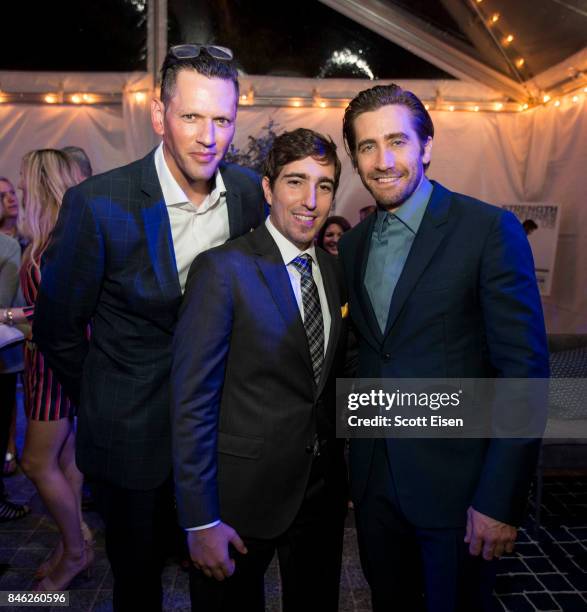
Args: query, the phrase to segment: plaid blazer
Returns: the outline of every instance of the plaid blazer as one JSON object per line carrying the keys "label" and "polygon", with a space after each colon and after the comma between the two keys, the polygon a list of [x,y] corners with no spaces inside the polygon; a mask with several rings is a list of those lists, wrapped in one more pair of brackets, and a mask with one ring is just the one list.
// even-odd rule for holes
{"label": "plaid blazer", "polygon": [[[89,179],[66,193],[52,238],[43,258],[42,279],[33,329],[34,339],[71,397],[79,406],[77,457],[79,467],[87,475],[125,488],[150,489],[162,483],[171,473],[169,401],[169,376],[171,364],[171,343],[182,295],[177,272],[169,218],[157,175],[152,152],[143,159]],[[221,169],[227,192],[230,237],[234,238],[259,225],[264,217],[264,201],[258,175],[237,166],[224,165]],[[91,339],[84,332],[89,321],[92,325]]]}

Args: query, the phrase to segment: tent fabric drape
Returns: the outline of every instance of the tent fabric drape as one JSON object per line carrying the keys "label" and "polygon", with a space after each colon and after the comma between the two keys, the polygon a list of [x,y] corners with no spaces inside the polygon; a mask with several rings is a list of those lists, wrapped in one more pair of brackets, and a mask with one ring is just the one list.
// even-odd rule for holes
{"label": "tent fabric drape", "polygon": [[123,106],[122,111],[124,123],[126,151],[129,161],[143,157],[160,142],[160,138],[154,133],[151,127],[151,102],[153,95],[153,88],[152,79],[146,75],[143,79],[128,83],[123,92]]}
{"label": "tent fabric drape", "polygon": [[[562,214],[552,293],[543,299],[548,329],[552,333],[587,333],[587,172],[587,103],[584,94],[576,103],[565,97],[558,108],[550,105],[521,113],[498,113],[431,111],[436,132],[429,175],[452,189],[497,204],[535,201],[560,203]],[[149,112],[151,93],[143,75],[133,74],[115,82],[123,93],[122,107],[0,104],[0,173],[16,182],[21,158],[27,151],[36,148],[76,145],[83,147],[89,155],[96,172],[102,172],[142,156],[159,142],[150,126]],[[343,147],[341,131],[343,108],[301,108],[244,106],[239,109],[235,146],[246,149],[248,135],[259,136],[271,118],[276,122],[278,131],[303,126],[331,135],[339,147],[343,168],[335,210],[356,224],[359,209],[372,201],[357,176]],[[343,96],[371,86],[371,82],[321,81],[322,95]],[[305,79],[277,79],[277,95],[292,96],[308,85]],[[403,83],[420,95],[429,95],[430,82]],[[452,93],[473,94],[472,85],[454,83]],[[268,77],[254,77],[256,93],[269,87]],[[140,103],[133,94],[137,91],[146,91],[146,98]],[[46,74],[36,86],[48,90]],[[245,76],[242,88],[244,93],[251,78]],[[450,82],[446,82],[444,91],[450,92]],[[86,75],[88,92],[91,75]],[[99,79],[100,86],[106,91],[106,85]],[[490,98],[490,92],[477,92]],[[6,91],[4,75],[0,75]]]}
{"label": "tent fabric drape", "polygon": [[128,158],[125,149],[125,129],[120,106],[107,107],[95,106],[19,105],[3,104],[0,107],[0,139],[2,143],[0,150],[0,175],[7,177],[16,184],[18,181],[20,162],[24,154],[33,149],[46,148],[59,148],[72,145],[84,148],[91,160],[95,172],[102,172],[116,166],[126,163]]}

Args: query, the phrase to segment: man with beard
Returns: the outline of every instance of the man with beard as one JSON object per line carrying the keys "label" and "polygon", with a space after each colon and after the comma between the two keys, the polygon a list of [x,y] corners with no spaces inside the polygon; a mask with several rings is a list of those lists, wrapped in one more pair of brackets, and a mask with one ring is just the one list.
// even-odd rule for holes
{"label": "man with beard", "polygon": [[[43,278],[35,311],[34,338],[79,410],[77,460],[80,470],[94,482],[94,495],[106,527],[106,549],[114,577],[113,602],[115,611],[141,610],[160,611],[162,603],[161,575],[164,541],[173,516],[169,383],[172,338],[189,268],[197,254],[250,231],[264,219],[264,200],[258,176],[242,168],[221,163],[234,135],[238,98],[238,74],[230,49],[211,45],[187,44],[171,48],[162,67],[161,98],[152,101],[152,125],[164,142],[146,157],[131,164],[91,178],[66,193],[54,234],[44,256]],[[86,327],[91,320],[93,329],[89,338]]]}
{"label": "man with beard", "polygon": [[[345,110],[343,133],[347,149],[365,187],[375,199],[379,209],[340,239],[340,257],[348,284],[350,313],[359,342],[359,376],[367,378],[527,378],[548,376],[548,363],[544,325],[531,253],[522,227],[511,213],[449,190],[424,176],[431,158],[434,127],[423,103],[413,94],[395,85],[373,87],[358,94]],[[371,587],[374,612],[401,610],[439,612],[491,610],[495,559],[513,550],[517,527],[521,521],[539,447],[536,439],[352,439],[350,452],[351,490],[355,506],[362,566]]]}

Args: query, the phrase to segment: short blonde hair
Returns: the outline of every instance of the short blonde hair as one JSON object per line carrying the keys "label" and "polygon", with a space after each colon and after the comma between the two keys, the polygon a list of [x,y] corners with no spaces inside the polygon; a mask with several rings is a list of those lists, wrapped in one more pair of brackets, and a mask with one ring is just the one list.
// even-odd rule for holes
{"label": "short blonde hair", "polygon": [[23,209],[18,221],[18,231],[31,242],[25,253],[23,263],[30,259],[38,267],[41,255],[49,240],[50,235],[55,225],[64,195],[67,189],[77,184],[83,180],[79,167],[69,156],[60,150],[52,149],[42,149],[29,152],[23,157],[21,170],[24,195],[22,203]]}

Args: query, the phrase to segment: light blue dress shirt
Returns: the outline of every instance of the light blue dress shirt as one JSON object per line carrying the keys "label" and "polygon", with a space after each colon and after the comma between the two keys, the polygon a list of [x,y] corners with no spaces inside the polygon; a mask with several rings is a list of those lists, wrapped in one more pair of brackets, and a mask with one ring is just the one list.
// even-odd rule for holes
{"label": "light blue dress shirt", "polygon": [[392,213],[378,206],[376,218],[371,239],[364,283],[382,333],[385,332],[392,296],[409,254],[414,239],[419,228],[434,186],[424,177],[414,193],[398,208]]}

